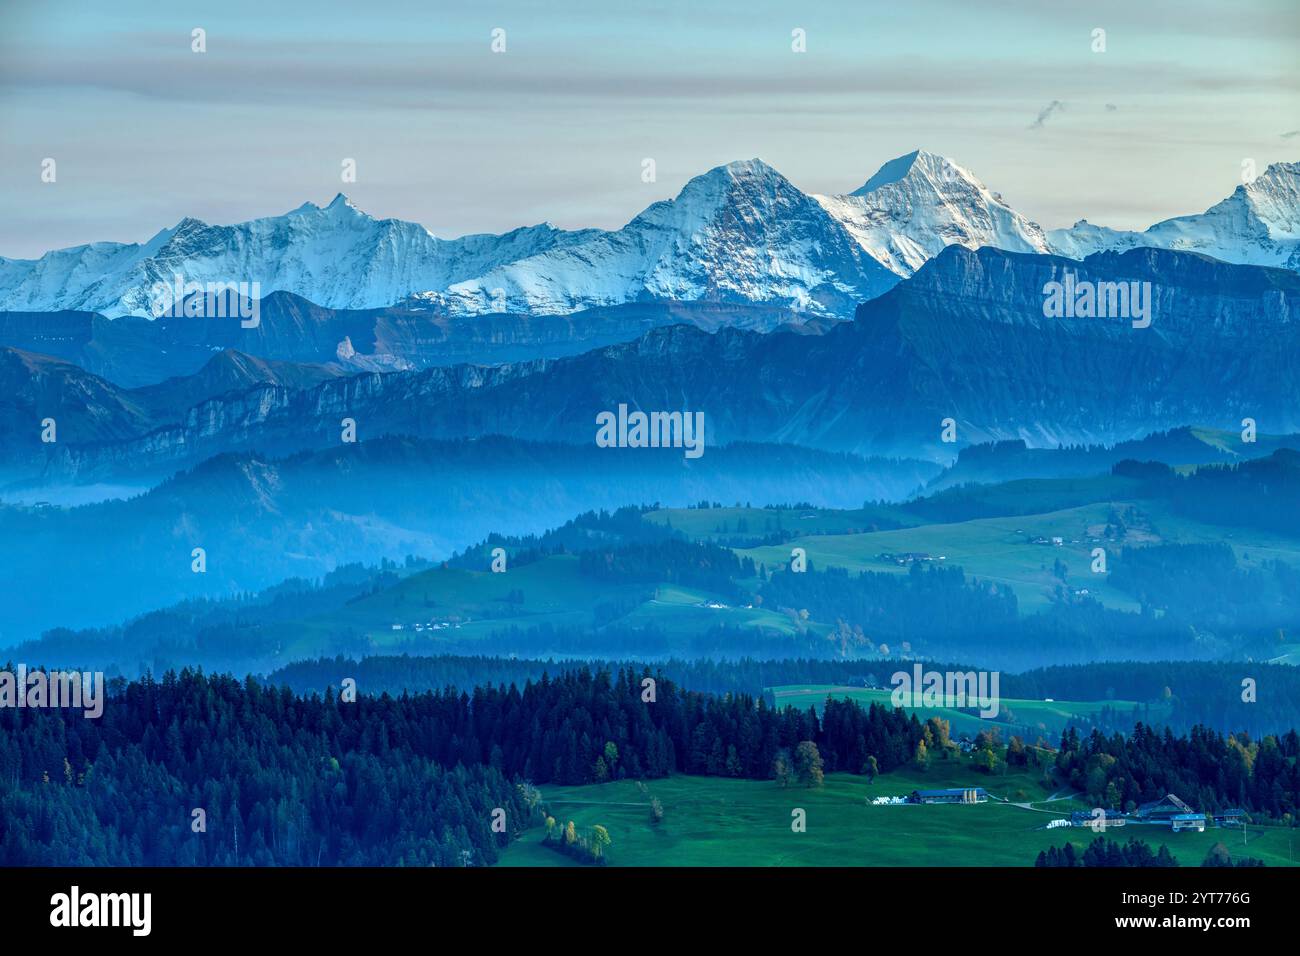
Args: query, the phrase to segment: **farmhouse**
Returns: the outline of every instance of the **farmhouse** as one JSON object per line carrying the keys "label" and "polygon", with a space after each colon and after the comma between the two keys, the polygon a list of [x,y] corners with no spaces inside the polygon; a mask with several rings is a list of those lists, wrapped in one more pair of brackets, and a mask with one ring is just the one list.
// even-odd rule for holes
{"label": "farmhouse", "polygon": [[1223,827],[1242,826],[1245,821],[1245,811],[1241,809],[1232,808],[1213,815],[1213,821],[1216,826]]}
{"label": "farmhouse", "polygon": [[[1206,814],[1196,812],[1187,804],[1174,794],[1166,794],[1162,799],[1139,806],[1132,818],[1137,822],[1158,825],[1168,825],[1173,832],[1191,831],[1203,833],[1210,819]],[[1229,809],[1213,816],[1212,820],[1215,826],[1241,826],[1244,822],[1244,811],[1237,809]]]}
{"label": "farmhouse", "polygon": [[1144,804],[1138,807],[1134,815],[1136,819],[1150,823],[1169,823],[1175,816],[1195,813],[1192,808],[1174,794],[1167,794],[1159,800]]}
{"label": "farmhouse", "polygon": [[956,788],[913,791],[913,802],[925,804],[958,804],[981,803],[987,801],[988,795],[984,788]]}
{"label": "farmhouse", "polygon": [[1112,810],[1101,810],[1100,814],[1096,810],[1074,811],[1070,818],[1071,824],[1076,827],[1091,827],[1095,829],[1106,829],[1125,826],[1128,819],[1126,815],[1118,811]]}
{"label": "farmhouse", "polygon": [[908,565],[915,563],[931,562],[933,559],[929,553],[915,552],[892,553],[884,552],[877,556],[879,560],[894,563],[901,566]]}

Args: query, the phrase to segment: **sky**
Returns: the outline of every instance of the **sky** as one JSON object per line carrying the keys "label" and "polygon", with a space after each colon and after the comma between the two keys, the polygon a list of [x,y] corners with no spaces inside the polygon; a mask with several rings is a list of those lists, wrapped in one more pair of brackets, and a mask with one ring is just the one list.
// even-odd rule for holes
{"label": "sky", "polygon": [[[186,216],[222,224],[286,212],[309,200],[323,205],[341,190],[370,215],[413,220],[444,238],[548,221],[565,228],[621,226],[652,202],[674,196],[689,178],[730,160],[761,157],[806,192],[845,193],[859,187],[882,163],[920,147],[950,157],[1046,229],[1085,219],[1118,228],[1142,228],[1168,216],[1201,212],[1241,183],[1243,164],[1300,160],[1300,3],[1295,0],[1090,0],[1005,0],[584,2],[505,0],[303,0],[195,2],[0,0],[0,256],[34,257],[50,249],[98,240],[141,241]],[[206,52],[192,51],[194,29],[205,30]],[[46,158],[55,159],[55,182],[41,181]],[[346,159],[355,160],[356,182],[341,179]],[[654,182],[642,179],[644,159],[655,160]],[[493,30],[504,30],[504,52],[493,51]],[[803,31],[806,52],[793,51],[795,30]]]}

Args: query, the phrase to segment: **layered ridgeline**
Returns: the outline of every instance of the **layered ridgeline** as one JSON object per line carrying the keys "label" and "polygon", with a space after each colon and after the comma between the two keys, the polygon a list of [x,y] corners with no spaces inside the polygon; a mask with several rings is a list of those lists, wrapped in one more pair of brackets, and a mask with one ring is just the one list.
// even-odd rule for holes
{"label": "layered ridgeline", "polygon": [[[1147,249],[1097,254],[1081,263],[1057,257],[950,247],[895,289],[861,306],[855,319],[817,335],[725,329],[713,334],[686,325],[656,329],[636,340],[573,356],[493,366],[463,365],[402,372],[325,376],[313,385],[302,371],[219,393],[173,381],[166,388],[184,399],[160,416],[138,390],[124,390],[68,365],[10,352],[3,364],[5,393],[15,397],[6,420],[5,476],[83,481],[168,471],[226,451],[281,453],[339,446],[344,419],[352,419],[362,440],[388,434],[455,440],[492,434],[593,446],[598,415],[626,405],[633,409],[703,413],[707,448],[738,441],[791,443],[824,450],[948,461],[963,444],[1019,438],[1033,445],[1109,444],[1191,424],[1240,431],[1244,418],[1254,419],[1261,433],[1283,434],[1300,430],[1299,330],[1294,321],[1300,277],[1286,270],[1230,265],[1196,254]],[[1072,288],[1118,283],[1140,289],[1147,326],[1128,316],[1047,315],[1045,288],[1067,281]],[[93,409],[82,416],[69,409],[54,443],[42,443],[37,423],[79,403]],[[941,441],[943,420],[955,422],[956,444]]]}
{"label": "layered ridgeline", "polygon": [[128,389],[158,383],[168,378],[194,375],[222,351],[234,351],[275,361],[325,365],[341,373],[406,370],[466,363],[492,364],[575,354],[635,338],[657,327],[684,323],[710,331],[730,327],[767,331],[788,324],[812,335],[834,321],[774,306],[705,302],[649,302],[588,309],[568,315],[489,314],[452,316],[409,305],[355,310],[328,309],[288,292],[273,292],[258,301],[257,325],[244,326],[238,319],[167,316],[153,319],[131,316],[109,319],[97,313],[80,311],[0,313],[0,345],[62,359]]}
{"label": "layered ridgeline", "polygon": [[[1262,458],[1243,446],[1234,465],[1183,466],[1236,451],[1211,433],[1181,433],[1126,446],[1135,458],[1085,476],[950,488],[898,503],[861,502],[925,469],[905,462],[865,461],[787,446],[725,446],[696,461],[626,449],[540,445],[499,438],[449,444],[381,439],[275,461],[223,455],[136,498],[70,508],[0,505],[0,577],[9,585],[0,646],[36,637],[44,628],[100,626],[186,599],[200,599],[172,615],[149,614],[120,632],[90,635],[58,631],[19,659],[194,662],[242,669],[309,655],[434,652],[609,655],[889,657],[892,651],[1004,667],[1112,659],[1300,659],[1295,624],[1300,618],[1300,454],[1274,438]],[[250,602],[245,595],[288,577],[326,581],[318,600],[289,588]],[[340,594],[330,581],[350,566],[360,587]],[[808,560],[803,574],[791,569],[797,548]],[[214,618],[210,598],[234,602]],[[847,499],[853,506],[827,509],[814,503]],[[606,510],[567,520],[587,506]],[[627,500],[648,506],[613,510]]]}
{"label": "layered ridgeline", "polygon": [[1095,251],[1153,247],[1201,252],[1226,261],[1296,268],[1300,263],[1300,164],[1280,162],[1203,214],[1168,220],[1138,234],[1080,223],[1048,233],[1012,209],[963,167],[931,152],[917,151],[888,162],[859,189],[842,196],[808,196],[761,160],[733,162],[691,179],[674,199],[656,202],[620,229],[566,231],[545,223],[495,235],[439,239],[421,225],[392,219],[374,220],[341,195],[323,208],[308,202],[288,214],[218,227],[188,218],[141,244],[101,242],[51,252],[36,260],[0,260],[0,312],[87,311],[111,316],[151,316],[151,288],[170,283],[178,273],[190,282],[258,282],[263,295],[282,290],[332,309],[373,310],[401,303],[441,315],[566,315],[589,309],[654,302],[713,302],[847,319],[858,302],[883,292],[950,244],[1082,257]]}
{"label": "layered ridgeline", "polygon": [[[448,442],[379,438],[274,460],[250,455],[220,455],[151,489],[125,500],[110,500],[69,508],[56,506],[79,499],[46,485],[0,504],[0,577],[7,585],[4,620],[0,622],[0,647],[53,626],[101,624],[185,598],[267,587],[289,577],[318,578],[347,563],[401,560],[407,555],[444,559],[495,531],[537,535],[585,510],[646,503],[681,507],[710,497],[757,504],[800,499],[834,507],[856,507],[866,500],[902,498],[938,474],[938,467],[924,462],[880,460],[773,445],[738,445],[711,449],[701,458],[689,461],[679,454],[527,442],[501,438]],[[191,552],[198,546],[208,555],[205,574],[192,573]]]}
{"label": "layered ridgeline", "polygon": [[0,308],[12,311],[86,310],[110,315],[149,315],[154,283],[171,284],[176,273],[193,282],[259,281],[262,292],[289,291],[331,308],[362,309],[388,306],[415,296],[414,303],[435,313],[560,315],[591,308],[647,301],[709,301],[768,305],[824,315],[850,316],[856,303],[888,288],[898,278],[868,255],[820,205],[767,165],[754,159],[718,167],[689,181],[675,199],[655,203],[619,230],[562,231],[546,223],[500,236],[479,235],[440,241],[418,224],[370,218],[341,195],[323,209],[309,203],[286,215],[221,228],[188,219],[141,245],[95,244],[51,253],[36,261],[0,261]]}

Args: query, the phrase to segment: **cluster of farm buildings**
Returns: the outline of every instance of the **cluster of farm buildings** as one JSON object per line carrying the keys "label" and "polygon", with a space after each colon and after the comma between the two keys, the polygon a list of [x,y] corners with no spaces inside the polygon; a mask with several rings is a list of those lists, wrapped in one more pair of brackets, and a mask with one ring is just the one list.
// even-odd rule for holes
{"label": "cluster of farm buildings", "polygon": [[877,805],[918,804],[941,804],[982,803],[988,800],[988,793],[981,786],[971,788],[956,788],[913,791],[910,796],[886,797],[877,797],[872,802]]}
{"label": "cluster of farm buildings", "polygon": [[[427,624],[415,623],[411,629],[417,632],[427,631],[434,631],[452,629],[459,629],[462,624],[449,621],[431,621]],[[406,629],[406,625],[401,623],[394,623],[390,626],[392,631],[402,631]]]}
{"label": "cluster of farm buildings", "polygon": [[1108,810],[1078,811],[1072,814],[1069,820],[1069,825],[1108,829],[1132,824],[1168,826],[1173,832],[1187,831],[1204,832],[1207,826],[1222,827],[1240,827],[1246,822],[1246,815],[1244,810],[1234,808],[1211,814],[1197,812],[1174,794],[1168,794],[1160,800],[1141,805],[1132,814]]}
{"label": "cluster of farm buildings", "polygon": [[915,563],[929,563],[935,561],[946,561],[946,555],[933,556],[928,553],[920,552],[909,552],[897,553],[883,552],[877,555],[877,559],[889,563],[905,566]]}
{"label": "cluster of farm buildings", "polygon": [[[1106,829],[1134,824],[1168,826],[1173,832],[1189,831],[1202,832],[1209,826],[1220,827],[1241,827],[1246,821],[1245,810],[1229,809],[1213,814],[1194,812],[1192,808],[1174,794],[1168,794],[1160,800],[1144,804],[1131,813],[1108,810],[1076,811],[1069,818],[1053,820],[1046,826],[1050,829],[1073,826]],[[983,787],[914,790],[909,796],[877,797],[872,802],[877,805],[918,804],[971,804],[988,802],[989,795]]]}

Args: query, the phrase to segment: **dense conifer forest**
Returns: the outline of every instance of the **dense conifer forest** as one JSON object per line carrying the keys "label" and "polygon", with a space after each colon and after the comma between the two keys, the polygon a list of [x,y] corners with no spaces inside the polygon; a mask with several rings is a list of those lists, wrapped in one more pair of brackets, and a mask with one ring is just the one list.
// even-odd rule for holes
{"label": "dense conifer forest", "polygon": [[[848,701],[829,701],[822,712],[772,708],[759,696],[692,692],[647,671],[577,668],[533,682],[390,696],[297,695],[291,689],[186,671],[116,685],[100,719],[85,719],[79,711],[12,709],[0,710],[0,861],[13,864],[391,864],[452,866],[491,864],[503,844],[546,818],[536,784],[581,784],[682,773],[768,780],[793,764],[816,764],[818,772],[887,773],[927,753],[932,761],[954,753],[946,723]],[[1068,734],[1057,755],[1012,739],[1005,748],[984,732],[975,743],[992,774],[1000,762],[1033,763],[1117,808],[1174,791],[1210,810],[1233,805],[1278,820],[1294,819],[1300,783],[1300,738],[1294,732],[1256,740],[1195,728],[1186,737],[1139,727],[1130,735]]]}

